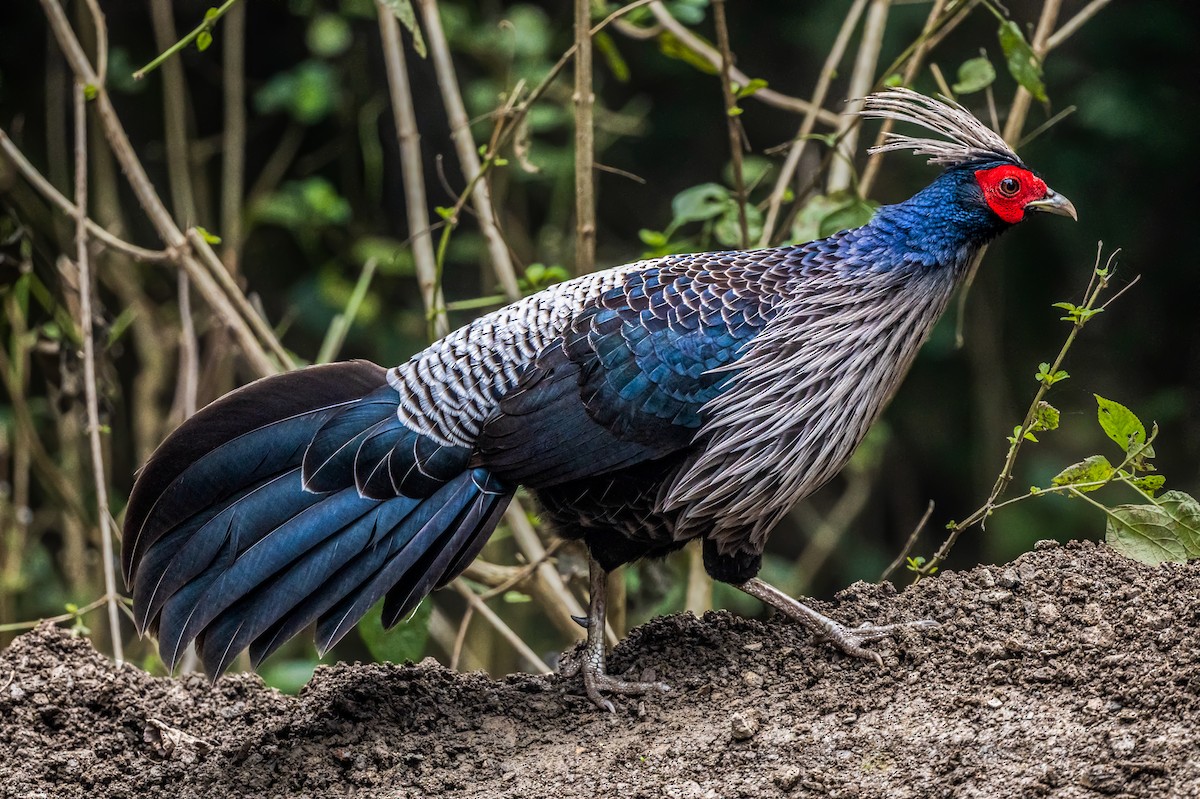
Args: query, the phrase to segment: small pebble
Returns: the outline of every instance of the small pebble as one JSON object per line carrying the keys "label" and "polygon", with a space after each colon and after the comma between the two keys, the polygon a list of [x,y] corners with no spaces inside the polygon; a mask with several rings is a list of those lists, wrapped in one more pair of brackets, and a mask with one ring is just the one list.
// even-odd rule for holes
{"label": "small pebble", "polygon": [[742,678],[746,685],[752,688],[761,688],[764,683],[763,677],[754,671],[747,671],[743,673]]}
{"label": "small pebble", "polygon": [[741,741],[749,740],[758,732],[759,725],[756,719],[747,716],[741,713],[734,713],[730,718],[731,733],[734,740]]}

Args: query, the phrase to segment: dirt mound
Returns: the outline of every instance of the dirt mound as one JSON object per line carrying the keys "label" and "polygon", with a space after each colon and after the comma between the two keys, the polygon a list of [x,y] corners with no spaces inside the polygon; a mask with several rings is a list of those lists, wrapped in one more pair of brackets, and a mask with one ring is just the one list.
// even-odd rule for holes
{"label": "dirt mound", "polygon": [[600,713],[582,698],[576,682],[517,675],[500,680],[451,673],[430,660],[416,666],[344,665],[320,669],[299,697],[283,696],[247,674],[224,678],[212,689],[203,678],[155,679],[131,666],[116,667],[82,640],[47,625],[16,640],[0,657],[0,795],[6,797],[283,796],[490,797],[780,797],[1200,796],[1200,563],[1145,568],[1092,543],[1042,547],[1007,566],[944,574],[897,594],[893,587],[856,584],[827,609],[842,619],[884,622],[929,617],[944,623],[935,633],[906,636],[887,651],[885,669],[811,646],[805,634],[788,623],[745,620],[724,613],[664,618],[635,630],[613,656],[614,670],[652,671],[675,687],[669,696],[622,704],[616,715]]}

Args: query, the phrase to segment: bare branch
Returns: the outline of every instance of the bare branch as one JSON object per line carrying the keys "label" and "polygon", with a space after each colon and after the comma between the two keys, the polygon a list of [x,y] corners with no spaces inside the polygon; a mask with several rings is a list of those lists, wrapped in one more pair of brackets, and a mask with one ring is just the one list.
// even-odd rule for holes
{"label": "bare branch", "polygon": [[117,600],[113,538],[107,492],[107,483],[101,439],[98,404],[98,391],[96,382],[93,298],[93,282],[90,268],[89,237],[87,226],[88,185],[87,124],[85,86],[77,82],[74,88],[75,140],[75,237],[80,301],[78,322],[83,340],[84,360],[84,383],[88,425],[88,435],[96,496],[98,525],[101,542],[103,576],[107,604],[110,638],[114,658],[119,664],[124,660]]}
{"label": "bare branch", "polygon": [[576,227],[575,246],[575,273],[582,274],[594,271],[595,265],[596,231],[594,173],[594,99],[592,81],[592,41],[589,28],[591,0],[574,0],[575,57],[574,66],[575,150],[574,154]]}

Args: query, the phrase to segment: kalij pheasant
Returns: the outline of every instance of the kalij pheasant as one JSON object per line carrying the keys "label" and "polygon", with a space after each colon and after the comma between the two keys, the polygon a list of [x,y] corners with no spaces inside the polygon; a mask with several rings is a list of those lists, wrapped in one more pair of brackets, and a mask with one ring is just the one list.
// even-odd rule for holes
{"label": "kalij pheasant", "polygon": [[1036,210],[1075,217],[1074,207],[1027,168],[1000,137],[958,106],[897,88],[867,98],[862,114],[913,123],[940,135],[939,140],[891,134],[880,150],[911,149],[945,168],[934,182],[906,202],[881,208],[867,225],[804,244],[763,250],[673,256],[621,266],[561,283],[472,322],[390,370],[361,360],[309,368],[256,381],[209,405],[178,428],[157,450],[136,479],[123,531],[123,566],[139,628],[157,636],[163,660],[173,667],[193,639],[210,674],[217,675],[247,646],[254,665],[315,621],[318,649],[326,652],[382,597],[385,626],[404,618],[429,592],[457,576],[483,547],[518,485],[532,491],[560,536],[582,539],[591,555],[591,604],[582,670],[587,693],[600,707],[612,708],[604,693],[633,694],[667,686],[615,680],[604,669],[604,589],[607,572],[637,558],[660,556],[701,537],[707,572],[777,608],[849,654],[879,659],[865,644],[888,634],[892,626],[844,627],[756,578],[767,537],[788,508],[836,474],[886,405],[980,247]]}

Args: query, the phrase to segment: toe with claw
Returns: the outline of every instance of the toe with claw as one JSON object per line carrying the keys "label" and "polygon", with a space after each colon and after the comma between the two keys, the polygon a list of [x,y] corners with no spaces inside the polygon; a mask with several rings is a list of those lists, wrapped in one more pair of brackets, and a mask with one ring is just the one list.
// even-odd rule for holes
{"label": "toe with claw", "polygon": [[879,653],[866,647],[865,644],[889,637],[904,629],[917,630],[927,630],[940,626],[936,621],[926,619],[917,621],[878,625],[865,623],[857,627],[848,627],[822,614],[756,577],[738,586],[741,590],[775,608],[791,619],[799,622],[811,630],[817,643],[830,643],[844,653],[856,657],[872,660],[882,667],[883,661]]}

